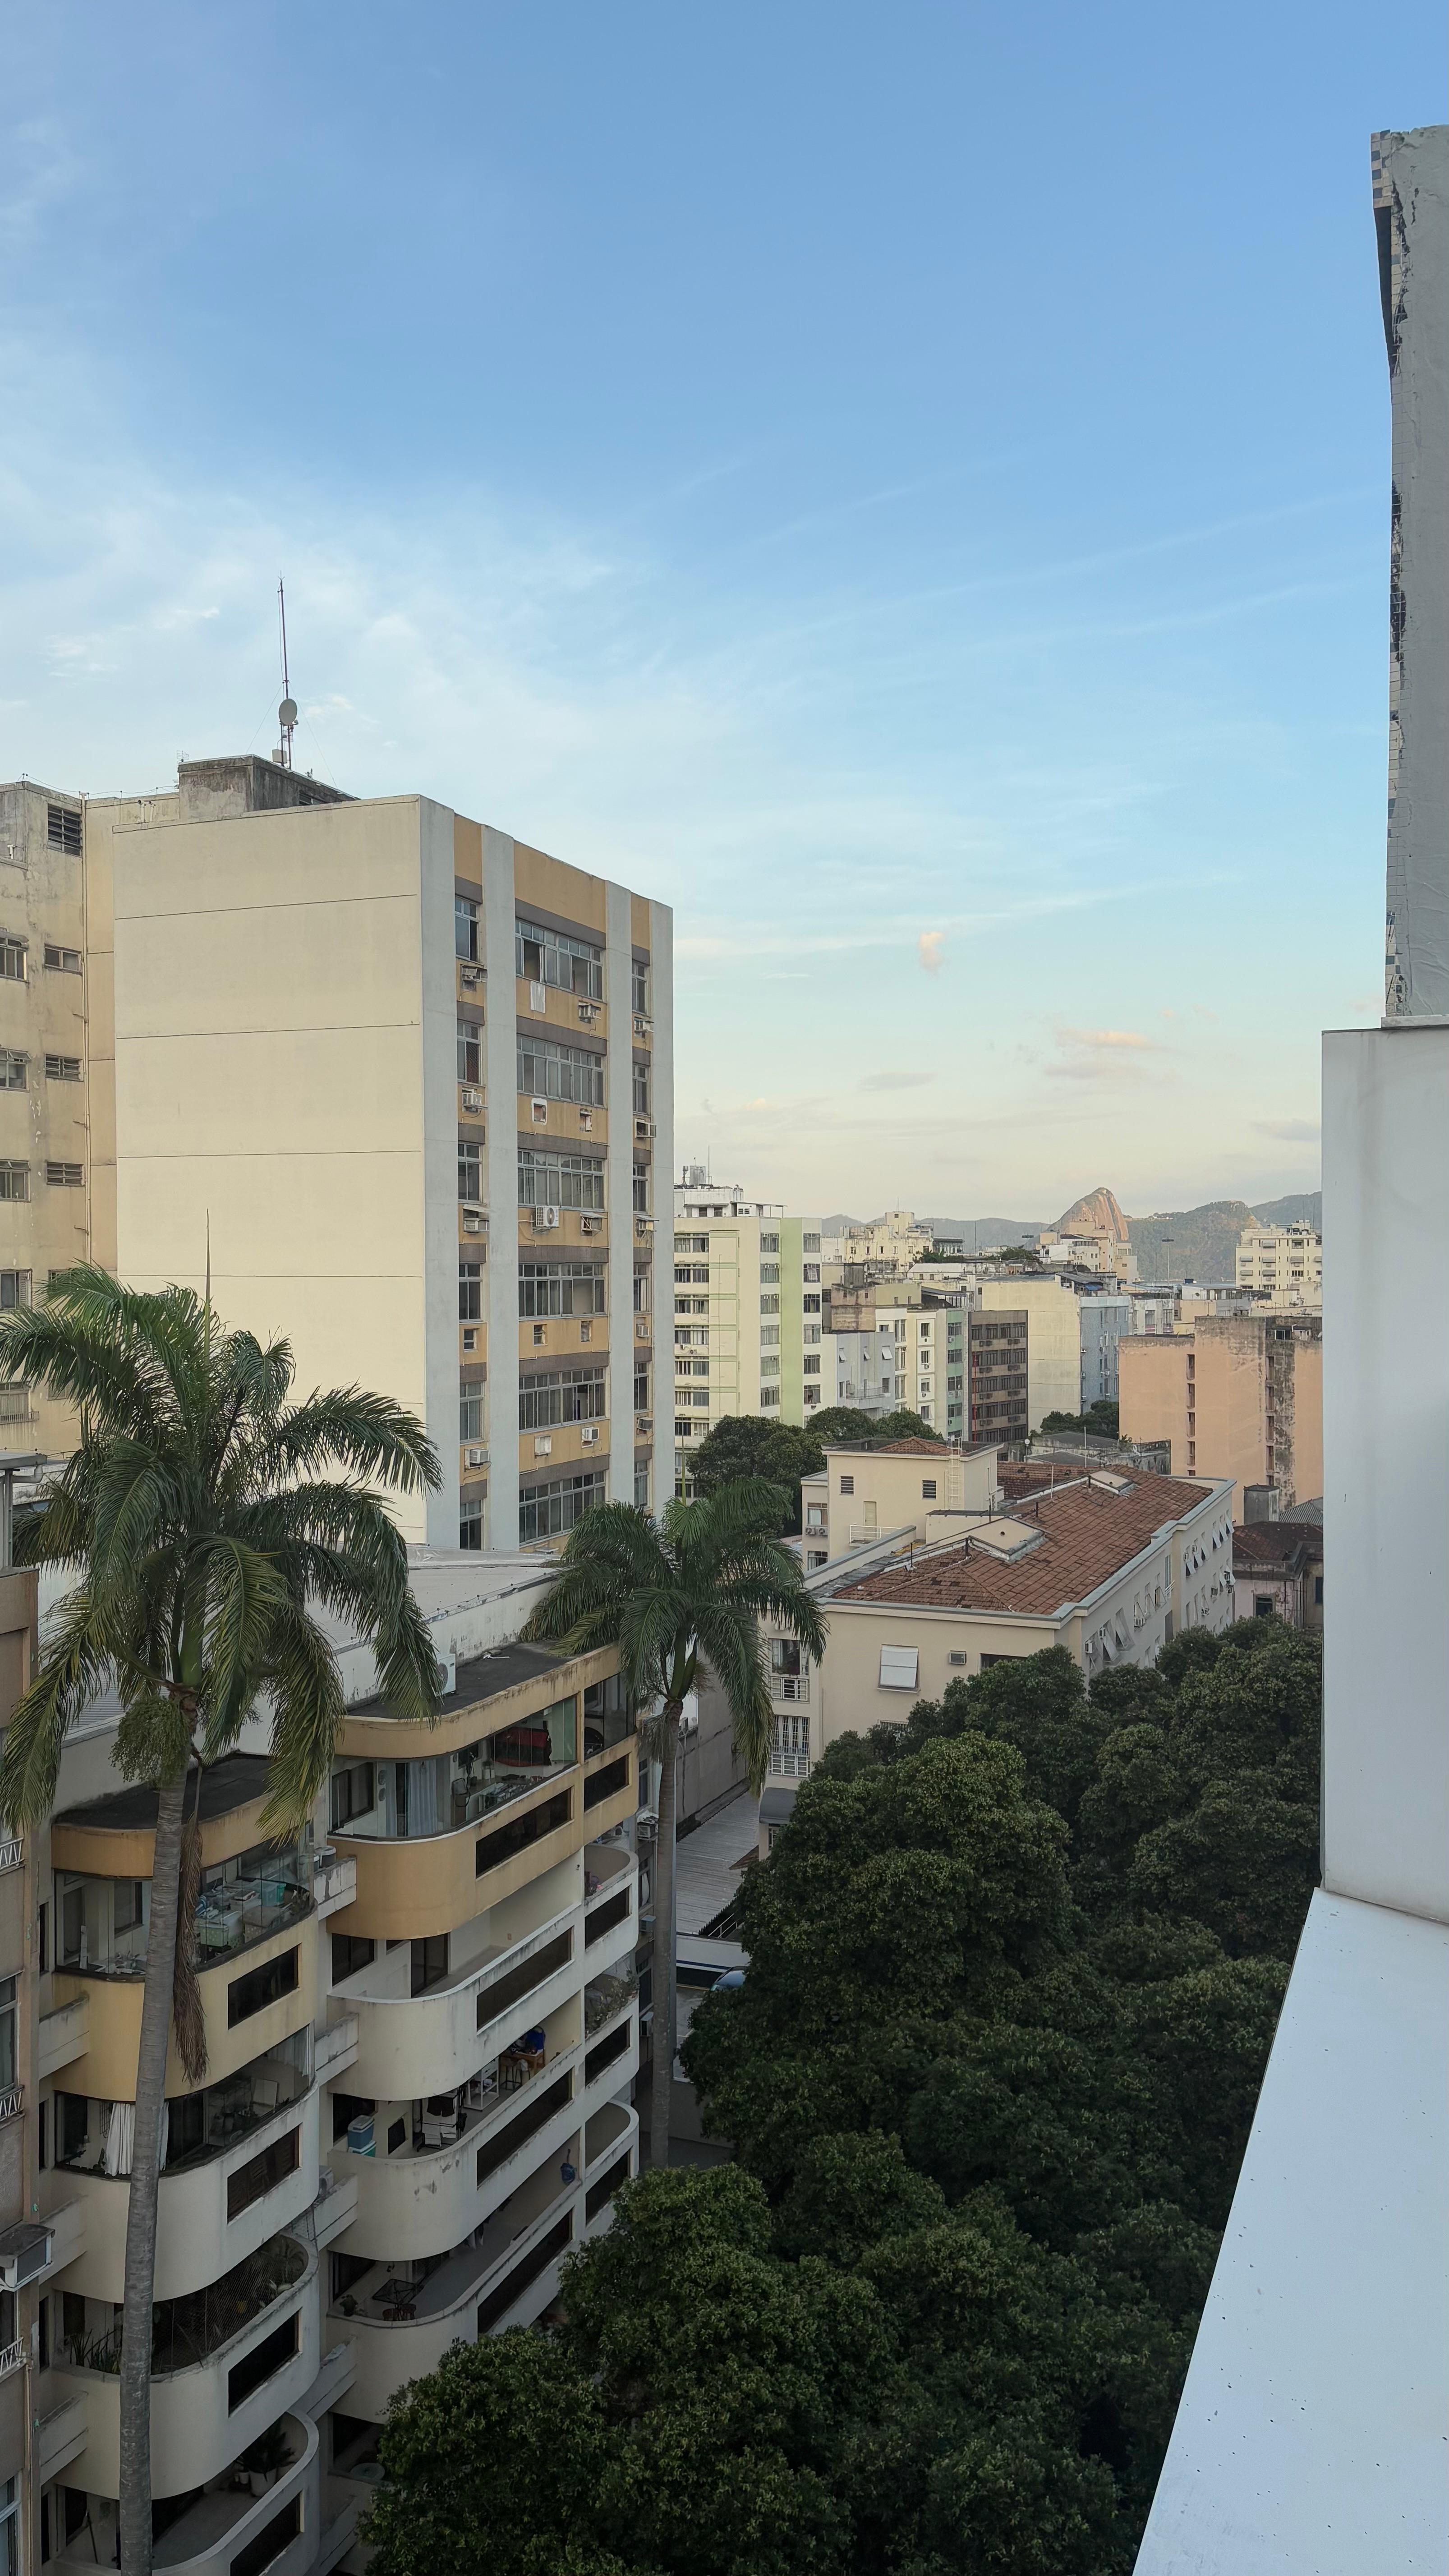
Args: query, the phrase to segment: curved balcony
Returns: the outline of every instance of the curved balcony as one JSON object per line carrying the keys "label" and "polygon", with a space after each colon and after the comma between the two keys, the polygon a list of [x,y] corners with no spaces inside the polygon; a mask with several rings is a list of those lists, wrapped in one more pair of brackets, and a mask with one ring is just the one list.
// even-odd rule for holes
{"label": "curved balcony", "polygon": [[608,2101],[586,2121],[584,2149],[584,2234],[588,2238],[604,2233],[613,2221],[615,2193],[638,2172],[639,2119],[632,2107]]}
{"label": "curved balcony", "polygon": [[[259,1936],[239,1957],[225,1949],[203,1956],[198,1977],[207,2051],[208,2081],[213,2086],[237,2074],[254,2059],[310,2025],[314,2017],[316,1936],[304,1913]],[[75,1969],[55,1971],[54,1988],[57,2007],[88,1995],[86,2051],[75,2063],[72,2085],[77,2092],[112,2101],[134,2100],[143,1990],[143,1975]],[[172,2032],[165,2082],[169,2097],[191,2090]]]}
{"label": "curved balcony", "polygon": [[[484,2070],[482,2103],[455,2108],[447,2096],[403,2106],[378,2106],[376,2156],[353,2155],[341,2144],[332,2151],[330,2170],[340,2183],[354,2186],[357,2210],[346,2240],[349,2256],[386,2253],[390,2262],[436,2257],[463,2243],[538,2166],[556,2158],[579,2125],[583,2050],[580,2009],[576,1995],[545,2020],[537,2064],[522,2054]],[[390,2131],[395,2107],[408,2119],[408,2142],[387,2155],[381,2151],[385,2124]]]}
{"label": "curved balcony", "polygon": [[[285,2414],[276,2429],[288,2455],[282,2467],[264,2474],[247,2469],[241,2455],[220,2477],[207,2483],[162,2530],[154,2544],[153,2565],[167,2576],[230,2576],[234,2566],[265,2568],[267,2576],[300,2576],[314,2564],[321,2524],[320,2446],[317,2426],[303,2415]],[[115,2506],[111,2498],[90,2496],[87,2522],[62,2556],[51,2562],[61,2576],[92,2576],[96,2564],[113,2565]]]}
{"label": "curved balcony", "polygon": [[482,1955],[415,1995],[411,1992],[409,1950],[399,1947],[343,1981],[333,1991],[359,2019],[358,2053],[348,2089],[361,2097],[384,2101],[408,2101],[460,2089],[522,2029],[542,2021],[582,1983],[582,1874],[576,1854],[560,1871],[536,1882],[519,1911],[534,1920],[492,1944]]}
{"label": "curved balcony", "polygon": [[[339,1918],[339,1930],[372,1940],[420,1938],[455,1931],[476,1917],[481,1907],[499,1904],[577,1848],[582,1838],[580,1785],[577,1765],[567,1764],[536,1778],[518,1774],[496,1786],[499,1802],[460,1823],[404,1837],[336,1834],[338,1849],[356,1861],[357,1897]],[[477,1800],[495,1795],[492,1787],[475,1792]]]}
{"label": "curved balcony", "polygon": [[[163,2169],[159,2190],[154,2298],[159,2302],[182,2298],[217,2280],[280,2231],[296,2223],[315,2200],[318,2185],[319,2099],[304,2079],[291,2099],[278,2100],[285,2071],[257,2075],[249,2101],[259,2092],[272,2101],[271,2116],[242,2126],[230,2141],[205,2142],[189,2157]],[[120,2303],[124,2290],[124,2258],[129,2199],[129,2178],[103,2170],[104,2147],[98,2142],[92,2162],[90,2146],[56,2166],[56,2187],[81,2203],[84,2213],[84,2251],[67,2272],[66,2289],[98,2300]],[[243,2121],[241,2107],[211,2116]]]}
{"label": "curved balcony", "polygon": [[[284,2236],[201,2294],[172,2304],[176,2314],[158,2313],[151,2396],[153,2493],[159,2498],[182,2495],[218,2479],[281,2414],[296,2406],[317,2375],[321,2357],[317,2256],[295,2238]],[[54,2366],[55,2379],[87,2397],[88,2441],[69,2483],[110,2498],[119,2495],[119,2331],[105,2337],[80,2338]],[[227,2332],[238,2309],[248,2310]]]}
{"label": "curved balcony", "polygon": [[[576,2125],[567,2152],[539,2169],[477,2233],[476,2239],[429,2269],[425,2278],[412,2277],[416,2267],[376,2263],[328,2313],[334,2331],[340,2326],[356,2352],[356,2368],[347,2411],[380,2422],[395,2389],[435,2369],[451,2342],[471,2342],[506,2325],[532,2321],[556,2290],[559,2261],[582,2230]],[[561,2167],[567,2160],[576,2178],[561,2185]]]}

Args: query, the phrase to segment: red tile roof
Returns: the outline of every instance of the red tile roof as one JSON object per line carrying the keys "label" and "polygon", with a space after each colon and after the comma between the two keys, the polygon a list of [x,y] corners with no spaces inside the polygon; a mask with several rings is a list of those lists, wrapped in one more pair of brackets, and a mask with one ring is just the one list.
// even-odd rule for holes
{"label": "red tile roof", "polygon": [[980,1455],[983,1451],[1003,1445],[998,1440],[966,1444],[927,1440],[917,1435],[883,1443],[856,1442],[827,1444],[827,1455],[840,1454],[895,1456],[920,1456],[940,1460],[952,1455]]}
{"label": "red tile roof", "polygon": [[1234,1568],[1269,1567],[1298,1571],[1309,1558],[1323,1554],[1322,1529],[1312,1524],[1277,1521],[1237,1525],[1233,1531]]}
{"label": "red tile roof", "polygon": [[966,1545],[884,1568],[834,1592],[841,1602],[876,1602],[941,1609],[982,1609],[1038,1617],[1085,1598],[1147,1546],[1156,1530],[1200,1507],[1210,1490],[1204,1483],[1140,1474],[1120,1494],[1085,1482],[1020,1506],[1009,1516],[1041,1526],[1047,1536],[1013,1564]]}

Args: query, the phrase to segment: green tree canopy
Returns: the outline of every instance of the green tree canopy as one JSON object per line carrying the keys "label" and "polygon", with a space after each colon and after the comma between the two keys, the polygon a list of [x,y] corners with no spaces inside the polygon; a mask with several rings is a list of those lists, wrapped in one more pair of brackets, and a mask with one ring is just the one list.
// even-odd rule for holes
{"label": "green tree canopy", "polygon": [[778,1528],[787,1535],[801,1531],[801,1477],[822,1473],[826,1461],[813,1426],[803,1428],[756,1415],[723,1416],[709,1431],[689,1460],[689,1478],[696,1495],[708,1500],[730,1483],[749,1478],[778,1487],[782,1505]]}

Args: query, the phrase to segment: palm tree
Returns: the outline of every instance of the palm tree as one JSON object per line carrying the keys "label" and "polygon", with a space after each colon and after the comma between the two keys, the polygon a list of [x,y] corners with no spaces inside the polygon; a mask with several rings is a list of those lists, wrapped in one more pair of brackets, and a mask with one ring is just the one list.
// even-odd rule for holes
{"label": "palm tree", "polygon": [[652,1727],[661,1767],[655,1867],[653,1873],[651,2158],[667,2166],[675,2023],[674,1880],[676,1829],[675,1766],[683,1704],[697,1683],[712,1676],[725,1694],[752,1791],[759,1791],[767,1769],[772,1717],[759,1622],[766,1617],[818,1656],[824,1648],[824,1624],[816,1602],[804,1585],[798,1560],[775,1536],[789,1507],[777,1486],[745,1477],[722,1486],[710,1499],[668,1501],[657,1522],[636,1507],[613,1502],[597,1506],[579,1521],[566,1543],[557,1580],[522,1632],[527,1639],[561,1643],[571,1654],[617,1645],[625,1684],[634,1709],[655,1712]]}
{"label": "palm tree", "polygon": [[[19,1562],[68,1568],[77,1578],[47,1626],[37,1674],[13,1714],[0,1758],[0,1812],[13,1832],[35,1826],[51,1809],[65,1732],[99,1694],[114,1686],[123,1705],[114,1757],[126,1777],[151,1782],[158,1794],[126,2244],[120,2390],[121,2569],[130,2576],[151,2570],[150,2383],[159,2160],[167,2053],[174,2006],[179,2052],[193,2084],[205,2071],[204,2035],[192,1959],[191,1916],[200,1875],[200,1774],[236,1746],[249,1719],[270,1718],[270,1798],[262,1821],[281,1835],[300,1826],[328,1773],[344,1701],[334,1652],[310,1605],[328,1610],[374,1644],[381,1682],[398,1711],[417,1720],[434,1715],[442,1682],[425,1623],[409,1589],[405,1544],[377,1488],[404,1493],[438,1483],[437,1457],[416,1419],[386,1398],[349,1387],[291,1403],[291,1346],[220,1329],[209,1301],[182,1287],[141,1295],[87,1265],[54,1278],[43,1304],[0,1321],[0,1378],[40,1385],[79,1409],[80,1444],[15,1542]],[[186,1824],[188,1783],[195,1779],[195,1808]]]}

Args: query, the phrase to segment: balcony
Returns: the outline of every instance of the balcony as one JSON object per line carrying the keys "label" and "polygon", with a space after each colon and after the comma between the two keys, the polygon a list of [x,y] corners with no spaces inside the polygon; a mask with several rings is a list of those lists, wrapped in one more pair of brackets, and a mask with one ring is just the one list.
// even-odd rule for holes
{"label": "balcony", "polygon": [[614,2198],[619,2188],[638,2171],[638,2113],[626,2105],[610,2101],[587,2121],[584,2146],[585,2234],[589,2237],[602,2233],[612,2224]]}
{"label": "balcony", "polygon": [[41,2080],[53,2076],[67,2065],[86,2053],[88,2045],[89,1997],[83,1993],[52,2012],[41,2016],[39,2024],[38,2074]]}
{"label": "balcony", "polygon": [[[162,2529],[154,2542],[153,2565],[173,2576],[236,2576],[297,2576],[311,2566],[320,2518],[320,2445],[316,2424],[290,2412],[280,2418],[266,2456],[277,2465],[251,2469],[245,2450],[222,2472],[206,2483]],[[64,2576],[92,2575],[104,2540],[112,2545],[115,2505],[109,2496],[91,2495],[87,2523],[66,2554],[50,2562]]]}
{"label": "balcony", "polygon": [[398,2387],[435,2369],[451,2342],[470,2341],[505,2324],[530,2322],[554,2293],[557,2259],[576,2235],[579,2216],[578,2139],[575,2127],[564,2152],[531,2175],[469,2241],[436,2262],[372,2263],[328,2313],[352,2342],[358,2360],[351,2409],[373,2420],[382,2419],[389,2397]]}
{"label": "balcony", "polygon": [[580,1983],[582,1876],[576,1856],[545,1871],[513,1901],[517,1928],[450,1974],[413,1995],[407,1953],[397,1948],[346,1981],[345,1997],[360,2019],[360,2041],[354,2081],[359,2095],[381,2101],[405,2101],[460,2089],[507,2044],[518,2030],[543,2020]]}
{"label": "balcony", "polygon": [[314,1851],[312,1865],[312,1893],[314,1909],[320,1921],[355,1901],[357,1882],[356,1854],[338,1852],[329,1845]]}
{"label": "balcony", "polygon": [[[153,2331],[151,2408],[153,2492],[159,2497],[180,2495],[224,2476],[247,2446],[305,2393],[318,2373],[319,2351],[317,2257],[285,2233],[200,2293],[157,2304]],[[68,2394],[86,2396],[89,2435],[81,2483],[104,2496],[119,2495],[119,2328],[104,2335],[80,2335],[67,2344],[51,2375]]]}
{"label": "balcony", "polygon": [[319,2086],[331,2084],[355,2063],[360,2039],[360,2026],[357,2014],[342,2010],[314,2038],[314,2071]]}

